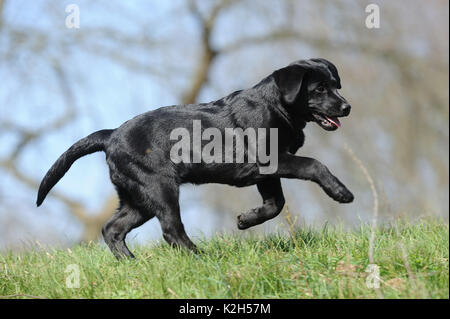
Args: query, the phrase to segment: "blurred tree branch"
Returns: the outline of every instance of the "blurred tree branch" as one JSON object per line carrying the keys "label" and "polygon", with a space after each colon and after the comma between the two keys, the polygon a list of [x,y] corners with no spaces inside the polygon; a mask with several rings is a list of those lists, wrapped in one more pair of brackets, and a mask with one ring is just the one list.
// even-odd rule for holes
{"label": "blurred tree branch", "polygon": [[0,0],[0,30],[2,29],[3,19],[3,12],[5,1],[6,0]]}
{"label": "blurred tree branch", "polygon": [[215,5],[208,16],[204,17],[200,11],[197,2],[193,0],[189,0],[189,8],[190,12],[197,22],[201,30],[201,53],[195,68],[191,86],[183,95],[183,104],[190,104],[195,103],[201,89],[207,83],[209,71],[214,60],[219,53],[212,48],[212,34],[216,21],[217,17],[221,11],[233,4],[236,0],[221,0]]}
{"label": "blurred tree branch", "polygon": [[[65,99],[67,109],[64,114],[52,122],[36,130],[32,130],[18,126],[13,123],[5,121],[1,123],[2,130],[8,130],[14,132],[19,136],[19,140],[7,158],[0,159],[0,165],[4,170],[29,187],[36,190],[39,188],[39,181],[34,179],[26,174],[22,169],[18,168],[18,160],[20,156],[31,143],[41,138],[46,134],[58,130],[66,125],[74,119],[76,106],[74,102],[74,97],[66,76],[60,64],[56,59],[52,61],[54,71],[59,83],[61,92]],[[97,239],[99,235],[99,230],[103,224],[110,217],[114,207],[117,203],[115,196],[111,196],[99,211],[90,214],[82,204],[57,191],[53,190],[49,195],[56,199],[66,206],[70,213],[80,221],[83,225],[83,230],[82,241],[88,241]]]}
{"label": "blurred tree branch", "polygon": [[[410,179],[416,178],[414,173],[415,163],[423,151],[408,141],[413,140],[421,144],[433,144],[436,136],[448,141],[448,134],[423,115],[423,107],[417,97],[416,92],[420,92],[441,115],[448,115],[448,106],[443,101],[441,96],[437,96],[432,86],[427,86],[424,79],[417,72],[417,66],[423,59],[412,54],[407,47],[396,45],[395,41],[383,43],[366,39],[360,21],[350,14],[346,6],[340,8],[341,2],[337,2],[336,8],[341,18],[354,33],[348,37],[334,37],[326,33],[314,33],[295,26],[295,1],[288,1],[284,14],[286,20],[279,26],[271,28],[264,34],[242,36],[238,31],[228,44],[217,46],[213,45],[219,19],[231,6],[244,1],[232,0],[216,0],[209,10],[204,11],[198,6],[206,2],[190,0],[180,13],[194,19],[198,27],[199,51],[193,60],[188,63],[193,65],[191,75],[182,74],[188,81],[188,86],[181,93],[181,102],[185,104],[196,103],[202,90],[209,84],[209,76],[211,69],[218,57],[224,57],[250,47],[257,47],[263,44],[301,44],[311,48],[332,54],[339,52],[343,55],[357,54],[390,65],[404,96],[402,102],[408,105],[409,109],[401,111],[407,114],[409,122],[390,131],[398,145],[394,150],[402,164],[394,171]],[[31,145],[42,138],[46,134],[59,130],[69,124],[77,114],[79,106],[76,102],[76,94],[72,89],[70,83],[70,75],[66,74],[65,66],[50,52],[68,52],[75,47],[91,55],[110,60],[128,70],[149,77],[168,78],[175,74],[180,74],[181,67],[173,63],[152,63],[148,57],[156,48],[169,47],[175,41],[153,37],[146,27],[136,25],[141,32],[128,33],[121,29],[107,26],[84,27],[67,38],[65,34],[49,33],[43,29],[21,26],[7,25],[4,18],[5,0],[0,0],[0,32],[9,34],[5,41],[9,46],[2,58],[6,61],[14,60],[18,52],[26,52],[38,58],[49,65],[58,84],[60,94],[63,98],[66,109],[62,115],[41,128],[31,129],[17,124],[12,120],[0,120],[0,133],[7,132],[15,134],[19,138],[6,157],[0,159],[0,167],[9,174],[32,189],[37,189],[39,183],[24,170],[20,168],[19,160]],[[98,239],[101,226],[109,217],[117,203],[115,195],[108,197],[98,211],[92,212],[72,197],[53,190],[50,195],[67,207],[67,211],[84,225],[83,241]],[[448,164],[438,155],[429,156],[435,168],[442,172],[448,172]],[[424,67],[434,68],[436,72],[442,69],[442,64],[439,59],[429,59]],[[311,2],[318,6],[325,6],[325,2]],[[24,76],[28,76],[28,71],[25,67],[23,71]],[[137,51],[144,54],[133,55],[131,51]],[[387,114],[393,110],[380,109]],[[445,173],[440,175],[445,183]],[[248,2],[253,6],[259,6],[252,2]],[[271,17],[263,17],[264,22]],[[180,17],[171,15],[171,19]],[[386,35],[393,37],[394,33]]]}

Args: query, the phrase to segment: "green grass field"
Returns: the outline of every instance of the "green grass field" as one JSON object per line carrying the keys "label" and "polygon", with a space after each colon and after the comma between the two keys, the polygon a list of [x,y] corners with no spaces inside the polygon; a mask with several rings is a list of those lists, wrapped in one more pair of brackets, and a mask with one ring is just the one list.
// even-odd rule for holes
{"label": "green grass field", "polygon": [[[298,229],[289,236],[270,236],[244,239],[227,236],[211,238],[197,243],[204,253],[197,255],[162,244],[145,247],[134,247],[136,260],[116,261],[111,253],[101,244],[78,245],[69,249],[0,254],[0,295],[7,298],[28,298],[32,297],[55,298],[381,298],[449,298],[449,227],[444,221],[425,220],[418,223],[399,222],[390,226],[384,226],[377,229],[374,244],[374,261],[379,267],[381,280],[379,290],[366,286],[370,227],[364,226],[357,230],[350,231],[337,227],[317,230],[313,229]],[[71,278],[70,265],[78,265],[80,272],[80,288],[66,288],[66,280]]]}

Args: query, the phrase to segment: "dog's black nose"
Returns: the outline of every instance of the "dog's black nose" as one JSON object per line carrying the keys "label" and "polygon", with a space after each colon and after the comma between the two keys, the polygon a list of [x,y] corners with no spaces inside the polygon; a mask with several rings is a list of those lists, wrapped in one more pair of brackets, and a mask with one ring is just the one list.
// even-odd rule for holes
{"label": "dog's black nose", "polygon": [[346,103],[341,106],[341,111],[346,115],[348,115],[350,113],[351,107],[349,104]]}

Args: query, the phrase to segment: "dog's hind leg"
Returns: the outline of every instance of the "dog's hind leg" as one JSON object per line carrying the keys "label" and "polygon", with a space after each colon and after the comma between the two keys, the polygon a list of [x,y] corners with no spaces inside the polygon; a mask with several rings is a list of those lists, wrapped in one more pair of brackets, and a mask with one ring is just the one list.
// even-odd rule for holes
{"label": "dog's hind leg", "polygon": [[237,225],[240,230],[245,229],[262,223],[277,216],[281,211],[285,203],[285,201],[282,190],[280,179],[270,179],[261,182],[257,184],[258,191],[259,191],[263,199],[263,205],[238,216]]}
{"label": "dog's hind leg", "polygon": [[115,213],[102,228],[102,233],[106,243],[117,259],[125,256],[126,257],[134,258],[134,256],[127,247],[125,240],[126,235],[133,229],[143,224],[154,216],[148,212],[134,208],[127,203],[121,202],[120,206]]}
{"label": "dog's hind leg", "polygon": [[172,246],[179,247],[184,247],[195,252],[198,251],[194,243],[189,238],[185,231],[180,215],[179,200],[179,186],[173,181],[163,178],[159,178],[157,185],[153,185],[152,190],[152,201],[157,208],[156,216],[160,223],[162,230],[164,239]]}

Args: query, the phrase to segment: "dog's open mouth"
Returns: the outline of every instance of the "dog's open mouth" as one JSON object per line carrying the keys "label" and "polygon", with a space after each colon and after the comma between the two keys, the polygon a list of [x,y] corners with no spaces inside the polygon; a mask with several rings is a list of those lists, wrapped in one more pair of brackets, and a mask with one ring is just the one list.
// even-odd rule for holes
{"label": "dog's open mouth", "polygon": [[341,123],[337,117],[326,116],[328,115],[317,113],[312,113],[315,122],[319,124],[323,129],[331,131],[341,127]]}

